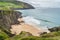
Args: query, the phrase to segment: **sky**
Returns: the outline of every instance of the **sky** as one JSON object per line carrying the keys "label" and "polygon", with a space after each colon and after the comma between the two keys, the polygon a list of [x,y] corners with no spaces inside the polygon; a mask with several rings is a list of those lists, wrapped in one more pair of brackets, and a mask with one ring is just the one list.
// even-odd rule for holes
{"label": "sky", "polygon": [[60,8],[60,0],[20,0],[18,1],[22,1],[33,4],[34,5],[40,7],[45,7],[56,8]]}

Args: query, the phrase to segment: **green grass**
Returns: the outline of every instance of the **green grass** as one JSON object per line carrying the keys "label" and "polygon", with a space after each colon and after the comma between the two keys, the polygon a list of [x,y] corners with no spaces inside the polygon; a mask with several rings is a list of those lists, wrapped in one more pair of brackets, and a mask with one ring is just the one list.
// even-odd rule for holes
{"label": "green grass", "polygon": [[4,32],[0,30],[0,40],[7,40],[8,39],[9,40],[9,36]]}
{"label": "green grass", "polygon": [[52,32],[47,34],[41,35],[41,37],[53,37],[60,36],[60,31],[56,32]]}
{"label": "green grass", "polygon": [[[0,40],[60,40],[60,31],[58,32],[54,32],[47,34],[45,34],[39,37],[33,36],[27,36],[26,38],[25,33],[26,35],[25,31],[21,36],[21,34],[13,36],[15,37],[10,37],[4,32],[0,30]],[[53,35],[53,36],[52,37],[52,35]]]}
{"label": "green grass", "polygon": [[19,35],[12,38],[15,40],[60,40],[60,31],[56,32],[53,32],[46,34],[39,36],[41,37],[31,36],[26,37],[22,36],[21,38],[21,35]]}
{"label": "green grass", "polygon": [[[30,37],[31,36],[24,38],[19,38],[21,37],[14,39],[17,40],[60,40],[60,36],[56,37],[52,37],[48,38],[47,36],[47,38],[41,37],[36,37],[34,36]],[[58,37],[59,37],[59,38],[58,39]]]}
{"label": "green grass", "polygon": [[0,2],[0,10],[11,10],[11,8],[23,8],[25,6],[22,5],[23,3],[19,5],[15,3],[9,2]]}

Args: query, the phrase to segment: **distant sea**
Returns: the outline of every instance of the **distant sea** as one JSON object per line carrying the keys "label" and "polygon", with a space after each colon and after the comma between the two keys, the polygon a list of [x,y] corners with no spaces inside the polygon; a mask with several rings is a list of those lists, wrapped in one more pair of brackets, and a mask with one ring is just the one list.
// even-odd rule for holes
{"label": "distant sea", "polygon": [[[22,12],[23,16],[31,16],[34,17],[35,19],[39,20],[39,19],[42,19],[42,20],[40,20],[41,21],[41,24],[39,25],[48,26],[48,27],[55,27],[55,26],[59,26],[60,25],[60,8],[39,8],[39,9],[21,10],[21,12]],[[42,21],[42,20],[46,20],[51,22],[45,22],[45,21]],[[52,22],[52,23],[51,23]]]}
{"label": "distant sea", "polygon": [[[19,0],[30,4],[35,7],[35,9],[30,9],[30,10],[20,10],[22,12],[23,16],[31,16],[40,21],[41,21],[40,25],[42,25],[42,26],[47,26],[47,27],[55,27],[55,26],[60,26],[60,8],[55,8],[53,7],[53,8],[50,8],[49,7],[47,8],[47,7],[44,8],[44,7],[42,7],[40,6],[40,1],[39,0],[36,1],[36,0],[34,1],[34,0]],[[47,21],[45,21],[46,19]],[[48,23],[47,21],[49,21]],[[40,20],[40,19],[42,19]],[[44,20],[42,21],[42,20]]]}

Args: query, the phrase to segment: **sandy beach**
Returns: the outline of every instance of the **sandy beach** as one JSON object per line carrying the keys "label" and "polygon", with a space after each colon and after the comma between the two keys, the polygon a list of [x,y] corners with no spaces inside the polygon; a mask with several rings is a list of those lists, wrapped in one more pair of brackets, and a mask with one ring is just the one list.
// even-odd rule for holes
{"label": "sandy beach", "polygon": [[[14,25],[11,25],[11,29],[10,29],[12,34],[16,34],[17,35],[21,33],[21,31],[29,32],[30,33],[34,36],[39,36],[41,32],[42,31],[38,29],[31,25],[23,23],[19,23],[21,24],[16,25],[18,24]],[[23,20],[19,18],[18,21],[21,21]],[[20,19],[21,20],[19,20],[19,19]]]}
{"label": "sandy beach", "polygon": [[38,26],[32,25],[31,25],[24,23],[22,18],[18,18],[18,21],[21,23],[17,25],[18,24],[12,25],[11,24],[11,29],[10,29],[12,34],[14,34],[19,35],[21,32],[22,31],[28,32],[32,34],[34,36],[38,36],[45,31],[47,30],[44,30],[40,28],[40,29],[36,27]]}

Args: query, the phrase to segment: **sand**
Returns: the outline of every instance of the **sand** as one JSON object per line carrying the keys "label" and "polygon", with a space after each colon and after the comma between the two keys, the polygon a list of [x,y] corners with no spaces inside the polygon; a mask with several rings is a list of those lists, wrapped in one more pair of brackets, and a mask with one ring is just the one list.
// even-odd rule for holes
{"label": "sand", "polygon": [[[22,31],[28,32],[32,34],[34,36],[39,36],[41,32],[42,31],[38,29],[31,25],[27,24],[26,25],[23,21],[23,23],[21,23],[17,25],[18,24],[14,25],[11,25],[11,29],[10,29],[12,34],[14,34],[19,35],[21,32]],[[19,18],[18,21],[22,22],[21,21],[23,20]]]}

